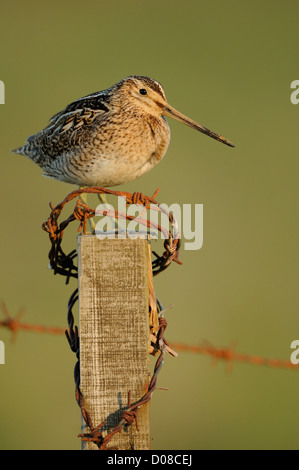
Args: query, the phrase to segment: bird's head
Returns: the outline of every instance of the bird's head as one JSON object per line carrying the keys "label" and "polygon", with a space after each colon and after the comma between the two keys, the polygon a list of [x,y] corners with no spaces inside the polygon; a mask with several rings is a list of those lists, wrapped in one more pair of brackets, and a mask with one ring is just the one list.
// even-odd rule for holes
{"label": "bird's head", "polygon": [[149,114],[158,118],[162,116],[169,116],[184,124],[209,136],[229,146],[234,147],[232,143],[221,136],[213,132],[184,115],[168,104],[164,90],[160,83],[147,77],[139,76],[130,76],[118,83],[120,92],[126,99],[126,103],[138,110],[140,114]]}

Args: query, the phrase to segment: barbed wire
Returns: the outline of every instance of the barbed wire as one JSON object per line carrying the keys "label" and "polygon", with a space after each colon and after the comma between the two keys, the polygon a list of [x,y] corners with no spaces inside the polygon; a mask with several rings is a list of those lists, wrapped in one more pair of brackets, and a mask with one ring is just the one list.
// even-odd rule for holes
{"label": "barbed wire", "polygon": [[[171,212],[166,211],[155,199],[159,191],[158,189],[151,198],[140,193],[131,193],[119,191],[114,191],[98,187],[90,187],[73,191],[60,203],[54,207],[51,203],[51,212],[48,218],[42,225],[42,229],[48,233],[51,245],[48,255],[49,263],[55,274],[59,274],[66,277],[66,285],[71,278],[78,278],[78,266],[74,263],[78,253],[75,249],[66,254],[62,247],[64,231],[70,223],[75,221],[79,222],[79,230],[86,234],[87,220],[92,218],[96,215],[112,216],[118,220],[124,219],[133,220],[149,229],[159,230],[164,236],[164,252],[160,255],[152,251],[155,258],[152,262],[152,271],[153,277],[169,267],[172,262],[182,264],[179,260],[180,236],[176,222]],[[113,436],[124,428],[135,423],[139,431],[138,413],[140,408],[149,401],[157,385],[157,378],[163,364],[166,351],[175,357],[177,350],[209,355],[215,359],[227,360],[230,365],[233,361],[248,362],[257,365],[263,365],[293,369],[298,367],[286,361],[268,359],[242,354],[238,354],[231,348],[215,348],[211,346],[190,346],[179,343],[169,344],[163,336],[167,325],[164,315],[166,311],[151,290],[154,286],[150,286],[149,318],[152,318],[153,311],[157,316],[159,322],[150,329],[151,348],[149,352],[154,356],[158,354],[153,373],[145,394],[132,405],[129,392],[127,406],[122,412],[117,424],[111,430],[103,432],[105,421],[95,426],[85,406],[84,398],[80,389],[80,359],[79,332],[74,320],[73,309],[78,299],[78,288],[73,291],[68,303],[67,316],[68,330],[60,328],[26,324],[20,321],[24,309],[20,310],[14,319],[10,316],[4,302],[1,306],[5,319],[0,322],[0,327],[5,327],[11,330],[14,335],[20,330],[25,330],[40,333],[52,333],[59,334],[64,331],[71,349],[76,355],[77,361],[74,367],[75,397],[80,408],[83,420],[89,428],[89,432],[78,434],[83,442],[93,442],[101,450],[106,450]],[[125,213],[103,209],[100,213],[91,208],[80,198],[84,193],[97,194],[105,194],[125,198],[127,206],[131,204],[142,205],[145,210],[152,208],[166,214],[171,227],[168,231],[162,226],[142,217],[136,218]],[[79,196],[73,210],[67,218],[58,223],[61,214],[66,205]]]}
{"label": "barbed wire", "polygon": [[70,223],[76,220],[80,222],[78,231],[82,230],[82,234],[86,234],[86,230],[87,220],[92,218],[96,215],[113,215],[107,210],[102,209],[102,213],[97,213],[79,198],[74,209],[69,216],[58,225],[58,220],[64,207],[74,199],[85,194],[108,194],[114,196],[125,198],[127,207],[129,204],[141,205],[148,209],[150,205],[157,210],[166,214],[170,223],[171,229],[168,233],[162,226],[144,218],[135,219],[135,217],[128,214],[124,214],[117,211],[113,211],[114,218],[121,219],[134,220],[150,229],[154,229],[162,232],[165,238],[164,245],[165,250],[160,256],[154,251],[152,252],[156,259],[152,263],[152,271],[154,276],[165,270],[173,261],[179,264],[183,264],[179,261],[179,250],[181,242],[177,224],[171,212],[169,212],[154,199],[160,190],[158,188],[153,197],[149,197],[138,192],[132,193],[120,191],[113,191],[105,188],[95,187],[90,187],[73,191],[59,204],[54,207],[50,204],[52,210],[48,219],[42,224],[42,228],[48,233],[51,244],[51,248],[48,255],[51,268],[54,270],[54,274],[60,274],[66,277],[66,284],[72,276],[78,278],[78,267],[73,263],[77,255],[76,249],[66,255],[62,249],[62,243],[64,231]]}
{"label": "barbed wire", "polygon": [[[78,253],[74,250],[67,254],[62,249],[64,231],[72,221],[79,221],[79,231],[86,235],[87,220],[97,215],[112,216],[118,220],[124,219],[133,220],[149,229],[157,230],[163,234],[165,239],[164,244],[165,251],[160,255],[153,251],[155,258],[152,262],[152,275],[155,276],[169,267],[172,261],[182,264],[178,259],[180,244],[180,235],[177,224],[172,214],[159,205],[155,198],[158,193],[159,189],[154,193],[153,197],[146,196],[141,193],[131,193],[111,190],[98,187],[88,187],[90,188],[79,189],[71,193],[59,204],[54,207],[50,203],[51,213],[47,220],[42,226],[49,236],[51,247],[48,255],[50,266],[56,274],[65,275],[67,284],[71,277],[78,278],[78,267],[73,263]],[[82,417],[89,429],[88,433],[80,434],[82,441],[92,441],[101,450],[106,449],[113,436],[127,426],[131,425],[135,422],[138,430],[138,412],[141,406],[149,401],[156,386],[158,374],[164,361],[165,352],[176,355],[164,338],[164,333],[167,323],[164,317],[164,311],[159,301],[156,301],[151,282],[149,301],[150,335],[151,344],[149,352],[153,355],[158,355],[147,391],[138,401],[131,405],[129,394],[127,407],[122,413],[116,426],[104,435],[102,429],[104,422],[95,427],[87,410],[84,403],[84,398],[80,389],[80,352],[78,327],[74,325],[73,308],[78,299],[78,288],[74,291],[69,300],[67,318],[69,328],[65,333],[71,349],[76,354],[77,360],[74,368],[75,394],[77,402],[81,410]],[[100,212],[88,207],[81,197],[85,194],[106,194],[125,198],[126,206],[132,204],[145,206],[141,217],[136,218],[128,214],[110,210],[104,207]],[[170,230],[166,229],[160,225],[142,217],[148,208],[160,211],[167,215],[170,225]],[[77,197],[79,197],[73,210],[69,216],[59,224],[58,220],[64,207]],[[154,318],[155,314],[158,318],[158,323]]]}
{"label": "barbed wire", "polygon": [[65,333],[65,328],[45,326],[27,323],[22,322],[21,319],[25,312],[25,308],[23,307],[20,308],[14,318],[9,313],[6,303],[2,301],[0,305],[1,310],[4,318],[4,320],[0,320],[0,326],[9,329],[12,333],[12,340],[15,340],[17,332],[21,330],[26,331],[38,333],[59,334]]}
{"label": "barbed wire", "polygon": [[[168,342],[164,339],[165,344],[172,348],[177,352],[181,352],[195,354],[203,355],[211,357],[214,362],[221,360],[228,363],[228,370],[231,370],[231,364],[234,362],[248,363],[253,365],[287,369],[299,370],[299,365],[294,364],[289,360],[270,358],[266,358],[261,356],[235,352],[236,347],[234,343],[227,347],[216,347],[205,341],[205,344],[199,345],[190,345],[179,342]],[[2,312],[6,320],[0,320],[0,327],[6,328],[14,334],[20,330],[37,333],[60,334],[69,334],[69,330],[61,327],[53,327],[21,322],[18,314],[20,311],[25,312],[23,308],[19,310],[16,316],[12,317],[8,312],[7,306],[2,301],[1,306]],[[70,339],[70,344],[74,344],[74,352],[76,352],[76,342],[79,338],[76,329],[71,328],[73,335]],[[72,295],[70,301],[73,307],[76,301],[77,289]],[[72,322],[72,316],[69,321]],[[164,312],[168,309],[165,307]]]}
{"label": "barbed wire", "polygon": [[299,370],[299,365],[294,364],[289,360],[266,358],[261,356],[238,353],[234,350],[236,345],[232,344],[228,347],[217,348],[210,344],[200,345],[190,345],[174,342],[170,344],[176,351],[187,352],[197,354],[206,355],[217,361],[222,360],[227,361],[227,366],[229,371],[233,370],[231,365],[235,362],[248,363],[255,365],[288,369]]}

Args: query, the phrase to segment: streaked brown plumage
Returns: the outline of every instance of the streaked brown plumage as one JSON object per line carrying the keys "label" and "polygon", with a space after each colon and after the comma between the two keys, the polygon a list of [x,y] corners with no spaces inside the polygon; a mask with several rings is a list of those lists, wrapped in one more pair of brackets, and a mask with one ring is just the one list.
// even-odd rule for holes
{"label": "streaked brown plumage", "polygon": [[45,176],[81,186],[95,185],[109,187],[129,182],[145,174],[159,162],[165,154],[170,140],[170,130],[164,116],[170,116],[192,127],[229,146],[234,146],[230,142],[191,120],[174,109],[167,102],[163,88],[158,82],[147,77],[130,76],[106,90],[94,93],[73,102],[62,111],[53,116],[45,129],[28,138],[24,146],[13,151],[25,155],[41,167]]}

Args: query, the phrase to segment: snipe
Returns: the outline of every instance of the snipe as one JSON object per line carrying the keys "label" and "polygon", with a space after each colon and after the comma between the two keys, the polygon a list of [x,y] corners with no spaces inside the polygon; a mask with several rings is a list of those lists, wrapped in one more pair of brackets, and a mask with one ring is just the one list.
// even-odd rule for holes
{"label": "snipe", "polygon": [[62,111],[54,115],[45,129],[28,138],[25,145],[13,151],[25,155],[42,168],[44,176],[81,186],[94,186],[109,187],[129,182],[141,176],[158,164],[165,154],[170,140],[170,131],[165,116],[169,116],[233,148],[232,143],[182,114],[168,104],[163,88],[158,82],[147,77],[137,76],[129,76],[106,90],[93,93],[71,103]]}

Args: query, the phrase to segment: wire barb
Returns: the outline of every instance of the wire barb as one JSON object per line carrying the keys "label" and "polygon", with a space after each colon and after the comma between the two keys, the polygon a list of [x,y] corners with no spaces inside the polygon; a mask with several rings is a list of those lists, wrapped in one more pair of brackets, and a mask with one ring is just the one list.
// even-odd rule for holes
{"label": "wire barb", "polygon": [[129,426],[135,423],[138,431],[139,428],[138,414],[140,407],[149,401],[153,392],[156,388],[157,378],[163,364],[165,353],[167,349],[167,344],[164,338],[164,333],[168,323],[161,315],[159,319],[159,328],[156,347],[159,349],[159,356],[156,362],[152,376],[146,392],[139,400],[131,405],[131,396],[129,392],[128,397],[128,404],[126,409],[122,412],[117,425],[104,436],[103,426],[107,423],[105,421],[94,427],[93,423],[84,403],[84,398],[80,389],[80,369],[79,365],[80,357],[78,328],[74,326],[74,318],[72,310],[78,299],[78,289],[76,289],[71,296],[68,305],[68,325],[69,329],[66,334],[71,350],[77,355],[77,362],[74,369],[75,389],[75,394],[76,400],[80,408],[83,419],[89,429],[88,433],[82,433],[78,435],[84,442],[92,442],[97,446],[99,450],[106,450],[109,443],[115,434],[122,431],[125,426]]}
{"label": "wire barb", "polygon": [[[54,274],[58,274],[66,276],[66,285],[71,277],[78,278],[78,269],[73,260],[77,255],[76,250],[72,250],[69,254],[64,253],[61,247],[64,231],[70,223],[76,220],[80,222],[78,230],[86,235],[86,230],[87,220],[95,216],[96,212],[80,199],[76,203],[74,210],[65,220],[58,224],[58,220],[64,207],[70,202],[84,193],[91,194],[108,194],[114,196],[126,198],[126,205],[134,204],[143,205],[146,211],[150,205],[157,210],[166,214],[169,219],[171,230],[168,231],[160,225],[154,223],[142,217],[138,219],[138,223],[144,225],[148,230],[153,229],[160,231],[163,235],[165,239],[164,244],[165,251],[159,256],[154,250],[153,253],[156,258],[152,263],[153,277],[168,268],[172,261],[182,264],[179,260],[179,252],[181,241],[176,222],[171,212],[167,212],[155,199],[160,189],[157,189],[152,198],[138,192],[133,193],[118,191],[113,191],[105,188],[97,187],[90,187],[72,191],[63,201],[54,207],[50,202],[51,211],[50,215],[46,221],[42,224],[42,229],[48,233],[51,244],[51,248],[48,255],[50,267],[54,270]],[[114,210],[115,217],[125,218],[127,220],[132,220],[135,218],[127,214],[121,214]]]}
{"label": "wire barb", "polygon": [[[74,250],[67,254],[61,248],[64,232],[68,225],[75,220],[79,222],[79,231],[86,235],[87,220],[95,216],[95,210],[88,207],[86,203],[79,198],[76,203],[73,212],[59,224],[58,220],[64,207],[70,202],[84,193],[103,194],[124,197],[127,205],[134,204],[144,205],[144,209],[138,223],[143,224],[147,230],[154,229],[163,233],[165,239],[164,244],[165,251],[160,255],[153,251],[155,259],[152,263],[152,272],[154,276],[165,270],[174,261],[181,264],[178,259],[180,244],[180,235],[177,229],[177,224],[172,214],[161,207],[155,199],[160,189],[158,189],[151,198],[139,192],[132,193],[110,190],[98,187],[90,187],[73,191],[59,204],[54,206],[50,203],[51,213],[47,220],[42,225],[42,229],[48,233],[51,244],[50,250],[48,255],[50,267],[54,270],[54,274],[65,275],[67,284],[71,277],[78,278],[78,267],[73,263],[78,253]],[[82,441],[93,442],[101,450],[107,449],[112,437],[123,429],[136,423],[137,430],[139,430],[138,414],[140,407],[149,401],[156,387],[158,374],[163,364],[165,353],[168,352],[174,356],[178,355],[170,347],[164,338],[164,334],[167,324],[163,314],[168,308],[163,310],[159,301],[151,293],[154,300],[149,306],[149,310],[153,309],[160,313],[157,319],[157,331],[151,333],[151,355],[159,354],[151,379],[146,392],[137,402],[131,404],[131,397],[129,392],[127,408],[122,411],[117,425],[109,431],[103,430],[106,420],[95,427],[85,406],[84,398],[80,389],[80,345],[78,328],[74,324],[73,308],[78,300],[78,289],[76,289],[69,299],[67,317],[68,329],[65,333],[71,350],[76,354],[77,360],[74,368],[75,394],[76,400],[81,410],[82,417],[90,432],[78,434]],[[154,206],[156,210],[163,212],[168,216],[171,228],[168,232],[161,226],[150,221],[143,217],[150,205]],[[127,214],[121,214],[115,211],[113,216],[133,221],[134,217]],[[109,210],[105,210],[103,215],[109,215]]]}

